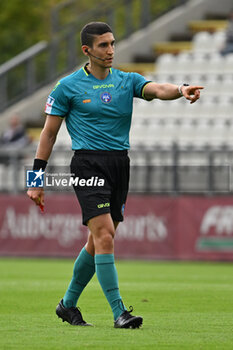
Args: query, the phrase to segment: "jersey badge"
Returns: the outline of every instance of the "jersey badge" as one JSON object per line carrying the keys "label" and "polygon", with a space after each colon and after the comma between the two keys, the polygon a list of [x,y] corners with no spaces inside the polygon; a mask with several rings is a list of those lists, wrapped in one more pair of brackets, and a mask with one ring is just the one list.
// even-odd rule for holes
{"label": "jersey badge", "polygon": [[45,108],[45,113],[50,114],[52,110],[53,102],[54,104],[55,100],[53,97],[49,96],[47,100],[47,102]]}
{"label": "jersey badge", "polygon": [[101,94],[101,100],[105,103],[110,103],[112,99],[112,97],[110,93],[106,92],[105,92]]}

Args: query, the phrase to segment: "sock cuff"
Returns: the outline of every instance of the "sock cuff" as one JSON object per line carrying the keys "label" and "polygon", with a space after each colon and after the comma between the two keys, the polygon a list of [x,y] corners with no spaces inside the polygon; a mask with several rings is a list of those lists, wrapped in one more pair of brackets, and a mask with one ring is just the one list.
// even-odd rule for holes
{"label": "sock cuff", "polygon": [[114,264],[114,254],[96,254],[95,257],[95,264]]}
{"label": "sock cuff", "polygon": [[94,257],[86,251],[86,250],[84,246],[80,253],[80,255],[81,253],[84,259],[85,259],[85,263],[91,266],[94,266],[95,264]]}

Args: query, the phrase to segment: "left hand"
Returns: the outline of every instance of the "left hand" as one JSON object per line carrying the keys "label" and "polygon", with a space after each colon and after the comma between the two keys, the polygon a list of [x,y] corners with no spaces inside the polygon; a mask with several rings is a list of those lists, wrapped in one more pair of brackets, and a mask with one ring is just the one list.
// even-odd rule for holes
{"label": "left hand", "polygon": [[200,90],[205,88],[202,86],[182,86],[181,89],[182,92],[184,97],[185,97],[188,101],[189,99],[191,104],[197,101],[200,97]]}

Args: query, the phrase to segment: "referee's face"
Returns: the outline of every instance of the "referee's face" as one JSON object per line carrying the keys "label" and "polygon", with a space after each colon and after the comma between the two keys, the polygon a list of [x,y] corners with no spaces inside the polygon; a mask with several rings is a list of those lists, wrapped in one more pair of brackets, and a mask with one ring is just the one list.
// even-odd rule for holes
{"label": "referee's face", "polygon": [[108,32],[101,35],[96,36],[93,42],[92,48],[89,49],[90,53],[97,57],[90,56],[92,62],[106,68],[110,68],[112,65],[113,60],[114,56],[114,51],[115,39],[112,33]]}

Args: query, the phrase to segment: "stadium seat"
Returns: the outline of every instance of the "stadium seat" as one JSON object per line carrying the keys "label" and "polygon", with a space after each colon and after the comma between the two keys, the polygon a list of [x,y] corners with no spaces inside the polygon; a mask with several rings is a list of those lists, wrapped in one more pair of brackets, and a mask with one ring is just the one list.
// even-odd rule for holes
{"label": "stadium seat", "polygon": [[205,71],[206,71],[207,74],[222,74],[223,69],[222,68],[225,63],[225,59],[224,58],[220,53],[216,52],[217,53],[213,53],[207,58]]}
{"label": "stadium seat", "polygon": [[233,97],[233,75],[228,75],[222,75],[222,80],[220,84],[216,87],[218,88],[220,87],[221,94],[231,96]]}
{"label": "stadium seat", "polygon": [[219,146],[225,143],[226,141],[227,131],[227,127],[224,120],[219,119],[217,120],[215,120],[210,129],[209,136],[209,141],[212,146]]}
{"label": "stadium seat", "polygon": [[217,100],[216,96],[207,96],[203,99],[202,100],[202,109],[201,113],[207,117],[208,118],[215,118],[217,117],[219,113],[218,106],[218,98]]}
{"label": "stadium seat", "polygon": [[201,53],[196,54],[191,56],[190,57],[190,65],[189,72],[192,74],[197,73],[195,74],[200,74],[204,72],[205,72],[207,64],[207,58],[205,54]]}
{"label": "stadium seat", "polygon": [[159,122],[161,123],[155,123],[151,125],[150,126],[147,131],[147,137],[146,144],[149,145],[154,145],[157,143],[168,146],[168,145],[172,145],[174,139],[175,131],[175,124],[171,122],[172,123]]}
{"label": "stadium seat", "polygon": [[174,73],[186,73],[190,71],[190,67],[191,55],[189,53],[185,52],[180,54],[179,54],[176,59],[176,70],[175,68]]}
{"label": "stadium seat", "polygon": [[147,128],[148,130],[147,126],[141,123],[134,123],[131,128],[130,141],[131,146],[135,147],[136,146],[141,144],[144,145],[145,141],[146,134]]}
{"label": "stadium seat", "polygon": [[208,95],[217,95],[222,92],[222,85],[218,75],[209,75],[207,79],[206,80],[206,84],[204,84],[205,88],[203,92],[203,96]]}
{"label": "stadium seat", "polygon": [[219,98],[218,110],[219,114],[223,114],[222,115],[227,117],[228,116],[232,116],[233,114],[233,101],[231,97],[232,96],[223,96]]}
{"label": "stadium seat", "polygon": [[202,31],[194,35],[193,42],[193,50],[196,52],[208,53],[211,49],[211,35],[210,33],[205,31]]}
{"label": "stadium seat", "polygon": [[157,73],[159,74],[155,74],[153,81],[155,81],[157,83],[163,83],[172,82],[173,80],[174,75],[170,74],[162,73]]}
{"label": "stadium seat", "polygon": [[233,53],[226,55],[224,59],[224,63],[222,67],[221,66],[222,70],[221,72],[224,74],[233,74]]}
{"label": "stadium seat", "polygon": [[195,129],[193,122],[194,121],[190,118],[185,118],[187,119],[184,119],[177,130],[178,144],[183,146],[188,145],[194,143]]}
{"label": "stadium seat", "polygon": [[166,74],[173,73],[176,71],[176,58],[174,55],[170,54],[165,54],[158,57],[156,67],[157,67],[157,71],[160,73]]}
{"label": "stadium seat", "polygon": [[218,31],[215,33],[211,34],[208,32],[203,31],[198,33],[194,35],[193,42],[193,48],[194,52],[198,52],[207,53],[207,54],[221,50],[224,45],[226,36],[224,31]]}
{"label": "stadium seat", "polygon": [[217,32],[213,34],[213,40],[214,46],[216,51],[220,51],[224,46],[226,41],[226,32],[224,31],[217,31]]}
{"label": "stadium seat", "polygon": [[229,123],[225,129],[225,138],[224,143],[232,147],[233,147],[233,136],[232,138],[233,132],[233,116],[232,119],[230,123]]}

